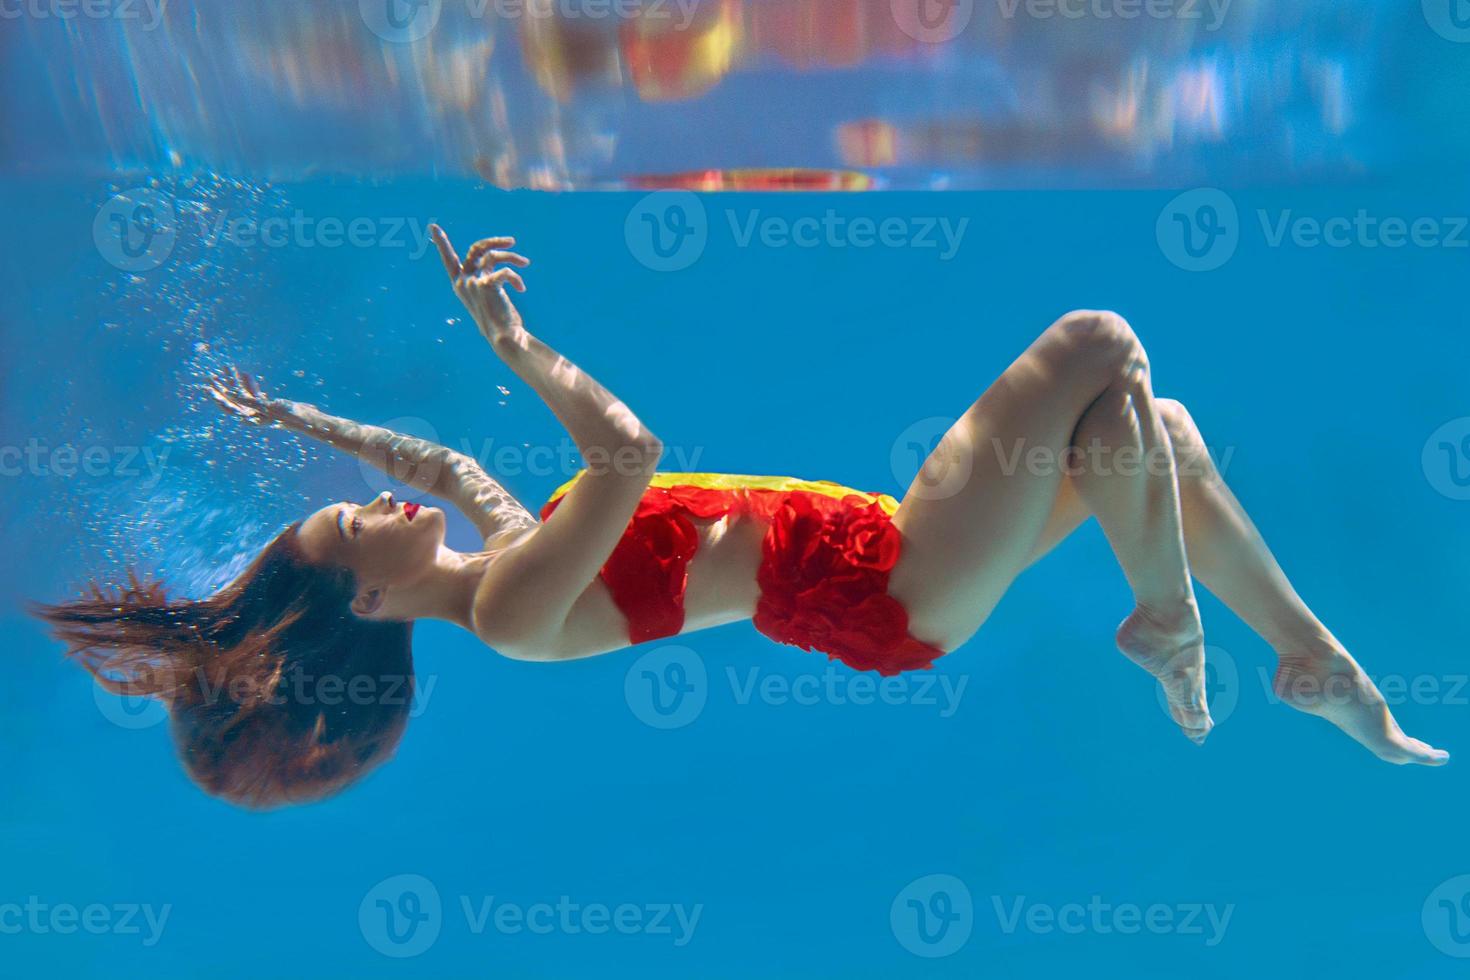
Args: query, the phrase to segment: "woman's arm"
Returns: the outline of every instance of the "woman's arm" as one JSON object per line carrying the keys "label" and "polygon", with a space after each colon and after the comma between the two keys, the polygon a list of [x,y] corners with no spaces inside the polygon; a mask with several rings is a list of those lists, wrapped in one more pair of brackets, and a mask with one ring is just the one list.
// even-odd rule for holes
{"label": "woman's arm", "polygon": [[488,475],[473,458],[439,444],[327,414],[312,405],[264,396],[254,379],[237,369],[233,375],[216,376],[208,392],[222,408],[239,417],[262,424],[273,424],[317,440],[372,464],[399,482],[449,502],[472,522],[484,539],[537,524],[536,519],[504,487]]}
{"label": "woman's arm", "polygon": [[530,262],[508,250],[514,239],[496,238],[475,243],[462,262],[441,228],[431,229],[455,290],[498,356],[545,401],[578,446],[588,469],[546,523],[489,567],[476,604],[477,631],[488,643],[501,649],[553,645],[573,605],[595,578],[626,529],[654,473],[664,447],[621,401],[566,359],[528,332],[505,290],[506,284],[524,292],[525,285],[513,268],[494,268],[498,262],[524,267]]}

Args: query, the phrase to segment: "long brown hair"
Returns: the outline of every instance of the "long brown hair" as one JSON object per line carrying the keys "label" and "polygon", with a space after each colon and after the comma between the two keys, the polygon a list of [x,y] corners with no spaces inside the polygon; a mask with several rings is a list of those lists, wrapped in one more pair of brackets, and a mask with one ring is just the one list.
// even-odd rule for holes
{"label": "long brown hair", "polygon": [[88,598],[32,608],[99,684],[116,694],[157,698],[168,708],[173,738],[189,775],[207,792],[255,809],[318,800],[336,793],[391,756],[408,722],[414,690],[410,623],[368,621],[351,612],[355,583],[351,571],[307,562],[298,540],[299,523],[282,532],[232,583],[205,600],[169,600],[160,583],[143,584],[131,573],[128,586],[106,592],[94,585]]}

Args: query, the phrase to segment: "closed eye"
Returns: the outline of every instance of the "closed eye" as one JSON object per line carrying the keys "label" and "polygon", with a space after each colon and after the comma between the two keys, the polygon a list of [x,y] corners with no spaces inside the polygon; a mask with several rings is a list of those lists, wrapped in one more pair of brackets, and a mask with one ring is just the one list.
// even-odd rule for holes
{"label": "closed eye", "polygon": [[345,540],[358,537],[363,528],[363,522],[360,516],[354,516],[349,524],[345,519],[348,507],[344,506],[337,511],[336,527],[340,537]]}

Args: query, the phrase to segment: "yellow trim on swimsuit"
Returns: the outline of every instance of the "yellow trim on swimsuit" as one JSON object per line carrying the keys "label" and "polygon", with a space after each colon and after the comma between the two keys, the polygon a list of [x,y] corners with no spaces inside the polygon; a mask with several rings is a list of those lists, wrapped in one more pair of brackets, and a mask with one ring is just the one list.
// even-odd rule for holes
{"label": "yellow trim on swimsuit", "polygon": [[[660,473],[653,475],[650,487],[663,489],[684,486],[700,489],[732,491],[745,490],[763,490],[783,492],[803,491],[822,494],[836,499],[857,496],[869,504],[876,502],[891,518],[899,508],[899,502],[891,495],[862,492],[830,481],[811,481],[790,477],[705,473]],[[548,502],[557,500],[566,494],[586,472],[582,471],[552,494]]]}

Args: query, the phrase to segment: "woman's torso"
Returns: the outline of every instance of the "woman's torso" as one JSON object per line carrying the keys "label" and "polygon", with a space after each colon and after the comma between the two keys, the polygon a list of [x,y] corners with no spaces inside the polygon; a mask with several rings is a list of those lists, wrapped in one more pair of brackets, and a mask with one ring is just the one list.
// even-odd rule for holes
{"label": "woman's torso", "polygon": [[[684,598],[685,621],[679,635],[748,619],[752,617],[759,595],[756,575],[760,562],[766,523],[750,514],[712,519],[691,519],[699,536],[698,549],[689,563]],[[577,601],[567,621],[564,636],[568,657],[589,656],[630,646],[629,625],[625,613],[618,607],[605,580],[599,575]]]}
{"label": "woman's torso", "polygon": [[[856,495],[872,501],[880,498],[824,481],[808,481],[792,478],[722,474],[660,473],[654,479],[639,511],[668,509],[672,497],[675,508],[693,528],[698,543],[688,564],[683,594],[683,622],[675,636],[752,618],[761,595],[756,575],[762,563],[763,544],[773,511],[788,493],[807,493],[840,498]],[[563,656],[570,658],[593,655],[630,646],[629,619],[603,574],[595,579],[574,606],[563,634]],[[576,481],[555,492],[542,514],[546,516]],[[635,533],[639,520],[636,516],[624,538]]]}

